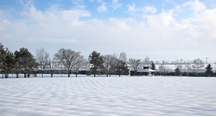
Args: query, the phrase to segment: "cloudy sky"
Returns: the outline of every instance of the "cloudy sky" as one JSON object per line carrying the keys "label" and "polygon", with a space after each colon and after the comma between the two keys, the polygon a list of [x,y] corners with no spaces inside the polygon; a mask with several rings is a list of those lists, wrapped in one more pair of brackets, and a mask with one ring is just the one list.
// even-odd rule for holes
{"label": "cloudy sky", "polygon": [[193,60],[197,58],[205,59],[205,57],[209,57],[209,61],[216,61],[216,0],[129,0],[0,0],[0,42],[6,47],[13,52],[22,47],[28,48],[30,52],[34,55],[36,50],[42,47],[49,53],[51,57],[61,48],[69,48],[75,51],[78,51],[87,58],[92,51],[95,50],[103,54],[101,55],[125,52],[128,58],[138,58],[143,59],[147,56],[149,56],[151,60],[157,61],[168,60],[174,60],[182,58],[185,60]]}

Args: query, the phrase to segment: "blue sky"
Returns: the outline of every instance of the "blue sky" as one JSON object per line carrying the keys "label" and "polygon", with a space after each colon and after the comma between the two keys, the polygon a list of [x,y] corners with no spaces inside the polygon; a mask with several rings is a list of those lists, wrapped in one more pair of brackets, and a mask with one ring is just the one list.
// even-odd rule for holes
{"label": "blue sky", "polygon": [[209,57],[209,61],[216,61],[216,55],[214,54],[216,49],[216,16],[216,0],[129,0],[0,0],[0,42],[6,47],[13,52],[22,47],[28,48],[35,56],[35,50],[44,47],[51,57],[61,48],[69,48],[75,51],[79,51],[87,58],[90,53],[95,50],[101,53],[102,55],[125,52],[127,54],[127,58],[136,58],[143,59],[147,56],[154,61],[160,61],[164,60],[173,61],[182,58],[185,60],[193,60],[197,58],[205,59],[205,57]]}

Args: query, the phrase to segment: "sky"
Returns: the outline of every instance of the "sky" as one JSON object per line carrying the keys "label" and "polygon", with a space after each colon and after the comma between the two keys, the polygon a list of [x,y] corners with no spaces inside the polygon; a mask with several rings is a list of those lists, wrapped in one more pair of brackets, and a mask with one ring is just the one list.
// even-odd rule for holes
{"label": "sky", "polygon": [[174,61],[181,58],[185,60],[193,60],[199,58],[205,61],[207,56],[209,62],[216,62],[216,0],[0,0],[0,42],[11,51],[13,52],[23,47],[27,48],[34,55],[36,55],[36,49],[44,47],[51,57],[61,48],[70,49],[79,52],[87,58],[93,50],[99,52],[103,55],[112,54],[116,53],[118,56],[121,52],[125,52],[128,58],[143,59],[147,56],[154,61],[160,61],[165,60],[170,61]]}

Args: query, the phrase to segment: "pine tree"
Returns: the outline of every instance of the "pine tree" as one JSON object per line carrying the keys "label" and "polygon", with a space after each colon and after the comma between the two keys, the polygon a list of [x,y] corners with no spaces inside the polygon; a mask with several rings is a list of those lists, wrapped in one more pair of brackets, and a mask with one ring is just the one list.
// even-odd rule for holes
{"label": "pine tree", "polygon": [[129,70],[128,67],[125,62],[121,60],[117,60],[116,67],[115,65],[116,71],[118,74],[120,78],[120,75],[125,74],[123,75],[128,75],[129,74]]}
{"label": "pine tree", "polygon": [[151,69],[154,70],[155,70],[155,65],[153,61],[151,64]]}
{"label": "pine tree", "polygon": [[30,77],[30,73],[31,75],[36,67],[37,68],[39,65],[39,63],[37,63],[33,56],[28,50],[27,48],[21,48],[20,51],[15,51],[14,53],[16,61],[17,62],[18,62],[19,69],[24,72],[24,75],[25,79],[27,74],[27,77]]}
{"label": "pine tree", "polygon": [[212,72],[213,73],[212,69],[213,69],[209,63],[208,66],[204,69],[206,69],[206,74],[208,77],[211,76]]}
{"label": "pine tree", "polygon": [[5,78],[8,78],[8,74],[11,73],[14,68],[15,68],[16,64],[15,59],[13,55],[13,53],[11,53],[8,49],[7,47],[5,51],[2,44],[1,45],[1,51],[0,49],[1,53],[1,69],[4,74],[5,74]]}
{"label": "pine tree", "polygon": [[92,64],[91,71],[92,72],[93,72],[94,76],[95,78],[95,76],[98,72],[98,70],[103,70],[104,69],[103,62],[103,58],[100,54],[99,52],[94,51],[89,55],[89,59],[88,59],[90,64]]}
{"label": "pine tree", "polygon": [[[153,61],[151,64],[151,69],[154,70],[155,70],[155,65]],[[152,72],[152,75],[156,74],[154,73],[156,72]]]}
{"label": "pine tree", "polygon": [[177,67],[175,70],[175,74],[178,75],[180,75],[180,69]]}

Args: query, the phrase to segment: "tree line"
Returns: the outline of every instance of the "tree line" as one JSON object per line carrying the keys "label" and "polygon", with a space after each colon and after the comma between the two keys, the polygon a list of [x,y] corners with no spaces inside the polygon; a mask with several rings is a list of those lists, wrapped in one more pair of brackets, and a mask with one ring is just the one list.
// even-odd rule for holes
{"label": "tree line", "polygon": [[[98,52],[94,51],[89,55],[88,59],[85,59],[83,55],[79,52],[74,51],[70,49],[65,49],[63,48],[59,49],[57,53],[55,53],[53,59],[50,59],[49,54],[42,48],[36,50],[36,58],[29,52],[27,48],[21,48],[17,52],[17,50],[13,53],[6,48],[0,42],[0,69],[2,74],[5,74],[5,78],[8,78],[8,73],[15,73],[18,79],[20,73],[24,74],[24,77],[30,77],[31,73],[36,76],[39,72],[43,78],[43,72],[48,71],[52,77],[56,70],[59,71],[65,71],[69,78],[71,73],[76,73],[76,78],[81,68],[85,68],[90,70],[89,74],[93,74],[95,78],[96,74],[106,74],[107,77],[113,75],[113,74],[118,75],[130,75],[129,74],[137,75],[137,71],[142,68],[142,64],[150,65],[151,69],[156,70],[155,65],[153,61],[152,62],[148,56],[144,60],[131,58],[127,61],[126,53],[122,52],[119,56],[115,54],[111,55],[102,55]],[[200,73],[200,69],[204,67],[204,62],[200,59],[195,59],[194,64],[186,63],[185,67],[188,73],[194,72],[198,74]],[[175,62],[175,67],[176,67],[174,75],[181,75],[185,72],[183,68],[183,59],[177,60]],[[159,67],[158,71],[152,74],[159,75],[165,75],[169,73],[169,68],[162,62]],[[206,68],[205,75],[210,76],[213,74],[211,65],[210,64]]]}
{"label": "tree line", "polygon": [[[51,75],[52,78],[55,70],[58,68],[57,70],[62,70],[67,72],[69,78],[71,73],[75,73],[77,78],[77,75],[82,67],[90,68],[90,74],[94,74],[94,78],[97,74],[107,74],[107,76],[113,74],[124,75],[128,75],[129,71],[128,67],[126,63],[126,55],[125,53],[121,53],[119,58],[115,55],[108,55],[102,56],[99,52],[93,51],[89,56],[88,60],[84,58],[85,57],[79,53],[81,52],[77,52],[70,49],[66,49],[62,48],[58,50],[58,52],[54,54],[54,58],[50,59],[49,55],[45,50],[44,48],[38,49],[36,51],[36,57],[35,57],[29,52],[27,48],[20,48],[19,52],[17,50],[13,53],[6,48],[5,49],[2,43],[0,43],[0,73],[5,74],[5,78],[8,78],[8,74],[11,73],[15,73],[17,78],[19,78],[19,73],[23,73],[25,78],[30,76],[32,74],[36,76],[36,71],[38,71],[43,75],[44,70],[48,70]],[[62,68],[62,67],[59,66],[63,66],[63,69]]]}

